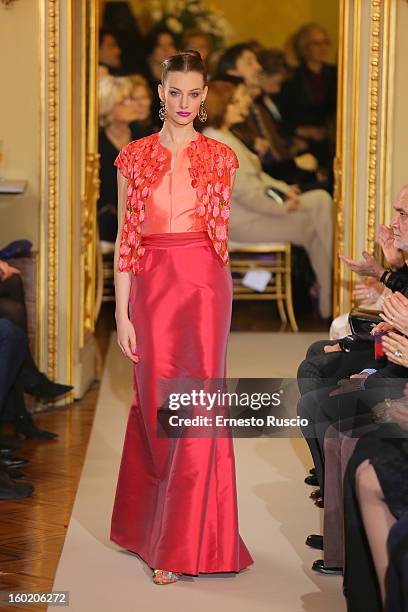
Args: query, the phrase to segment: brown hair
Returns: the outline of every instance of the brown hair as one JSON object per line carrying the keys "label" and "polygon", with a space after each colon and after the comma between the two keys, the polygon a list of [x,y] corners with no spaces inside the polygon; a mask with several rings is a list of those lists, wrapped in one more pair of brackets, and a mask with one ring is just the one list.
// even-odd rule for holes
{"label": "brown hair", "polygon": [[202,74],[205,86],[207,83],[207,70],[199,52],[192,50],[185,50],[169,57],[163,62],[162,75],[161,81],[163,86],[167,78],[169,72],[187,72],[192,71]]}
{"label": "brown hair", "polygon": [[215,80],[210,83],[208,94],[206,98],[206,107],[208,118],[208,125],[209,125],[215,128],[222,128],[227,111],[228,105],[231,104],[237,85],[227,81]]}

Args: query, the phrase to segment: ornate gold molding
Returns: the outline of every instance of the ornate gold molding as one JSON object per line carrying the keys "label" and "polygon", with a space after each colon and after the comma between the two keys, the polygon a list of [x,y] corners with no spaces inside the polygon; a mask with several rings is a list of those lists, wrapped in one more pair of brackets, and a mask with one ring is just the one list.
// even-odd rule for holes
{"label": "ornate gold molding", "polygon": [[[377,225],[389,219],[392,164],[392,145],[391,141],[395,31],[396,15],[396,0],[369,0],[365,3],[340,0],[339,81],[339,94],[335,172],[336,232],[336,253],[344,252],[351,257],[359,258],[363,249],[374,252]],[[334,267],[334,314],[348,311],[352,303],[352,289],[355,278],[336,256]]]}
{"label": "ornate gold molding", "polygon": [[371,253],[374,253],[376,226],[376,221],[378,154],[378,150],[379,112],[378,113],[379,99],[380,65],[380,43],[381,21],[382,16],[381,11],[381,0],[371,0],[370,43],[369,78],[368,107],[368,168],[367,172],[368,184],[368,190],[366,214],[366,250]]}
{"label": "ornate gold molding", "polygon": [[81,305],[80,328],[80,347],[84,346],[89,335],[93,333],[95,326],[96,259],[97,221],[96,205],[99,194],[99,163],[98,140],[98,108],[97,89],[98,67],[98,37],[99,15],[98,5],[92,0],[87,0],[83,5],[82,19],[83,23],[82,84],[83,103],[82,108],[82,136],[83,140],[81,150],[84,157],[84,163],[85,171],[82,175],[81,200]]}
{"label": "ornate gold molding", "polygon": [[96,203],[99,191],[99,154],[88,152],[86,162],[86,183],[85,196],[82,201],[81,226],[81,336],[80,345],[84,346],[87,334],[94,332],[95,322],[94,312],[95,308],[95,279],[96,257]]}
{"label": "ornate gold molding", "polygon": [[55,377],[57,361],[57,282],[58,238],[57,233],[59,190],[59,0],[48,0],[44,2],[39,0],[42,38],[41,85],[42,90],[41,99],[42,137],[43,141],[41,156],[41,218],[40,257],[38,325],[40,338],[47,338],[40,348],[40,362],[46,364],[47,372],[51,379]]}

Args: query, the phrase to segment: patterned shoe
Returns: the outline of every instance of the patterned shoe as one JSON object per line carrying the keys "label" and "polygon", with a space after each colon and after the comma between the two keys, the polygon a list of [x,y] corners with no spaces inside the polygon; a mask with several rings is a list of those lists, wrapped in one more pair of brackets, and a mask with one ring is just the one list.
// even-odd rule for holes
{"label": "patterned shoe", "polygon": [[163,570],[159,569],[155,569],[153,573],[153,583],[160,585],[173,583],[179,580],[181,574],[170,571]]}

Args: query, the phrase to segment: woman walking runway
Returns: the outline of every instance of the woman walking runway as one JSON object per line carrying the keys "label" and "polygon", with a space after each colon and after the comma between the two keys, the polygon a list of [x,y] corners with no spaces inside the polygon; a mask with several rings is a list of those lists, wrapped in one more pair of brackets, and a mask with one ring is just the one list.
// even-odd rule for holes
{"label": "woman walking runway", "polygon": [[133,361],[134,397],[128,420],[111,524],[111,539],[121,546],[136,553],[154,570],[153,579],[156,584],[175,582],[182,573],[238,572],[254,562],[239,534],[233,441],[230,437],[161,437],[157,435],[158,381],[165,379],[219,379],[226,376],[226,351],[231,318],[232,288],[227,246],[230,197],[237,159],[230,147],[194,131],[194,117],[205,120],[204,102],[207,92],[205,68],[198,52],[187,51],[165,60],[159,94],[162,102],[161,117],[165,122],[160,133],[132,142],[122,149],[118,157],[119,229],[115,252],[116,318],[119,344],[124,354]]}

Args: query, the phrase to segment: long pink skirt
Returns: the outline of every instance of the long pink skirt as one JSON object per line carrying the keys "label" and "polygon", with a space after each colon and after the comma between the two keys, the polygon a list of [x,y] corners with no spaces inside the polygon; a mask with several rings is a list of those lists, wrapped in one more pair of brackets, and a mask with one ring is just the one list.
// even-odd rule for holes
{"label": "long pink skirt", "polygon": [[120,546],[136,553],[151,567],[194,575],[215,572],[237,572],[254,562],[239,534],[233,440],[229,437],[194,437],[166,438],[157,435],[157,379],[190,377],[201,379],[225,377],[227,341],[230,327],[232,296],[232,281],[228,267],[221,262],[206,232],[175,233],[153,234],[144,238],[142,243],[146,250],[141,260],[142,272],[133,277],[130,298],[130,316],[136,331],[138,362],[133,368],[135,393],[128,419],[112,517],[110,538]]}

